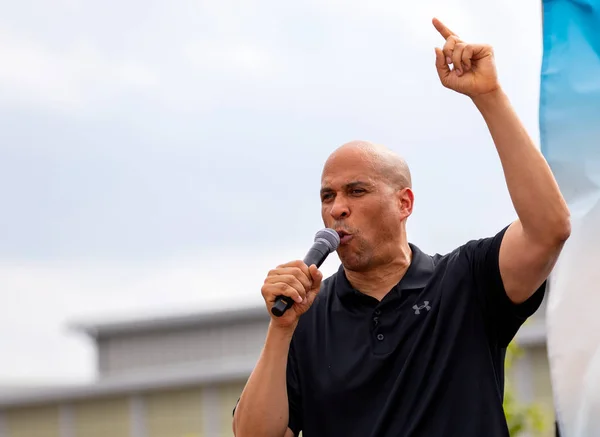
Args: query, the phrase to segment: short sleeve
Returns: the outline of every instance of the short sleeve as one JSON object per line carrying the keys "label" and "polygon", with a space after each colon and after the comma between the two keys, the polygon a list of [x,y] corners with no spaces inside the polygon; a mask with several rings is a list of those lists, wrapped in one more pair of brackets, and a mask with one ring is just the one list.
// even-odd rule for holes
{"label": "short sleeve", "polygon": [[289,410],[289,418],[288,427],[293,431],[295,436],[298,436],[303,427],[302,415],[302,402],[300,378],[298,363],[294,339],[292,339],[288,356],[287,373],[287,391]]}
{"label": "short sleeve", "polygon": [[469,242],[463,248],[468,258],[476,293],[476,297],[480,303],[489,336],[499,347],[507,347],[525,321],[536,312],[543,300],[546,288],[546,280],[528,300],[520,304],[514,304],[507,296],[500,273],[499,260],[500,247],[508,226],[499,231],[495,236]]}

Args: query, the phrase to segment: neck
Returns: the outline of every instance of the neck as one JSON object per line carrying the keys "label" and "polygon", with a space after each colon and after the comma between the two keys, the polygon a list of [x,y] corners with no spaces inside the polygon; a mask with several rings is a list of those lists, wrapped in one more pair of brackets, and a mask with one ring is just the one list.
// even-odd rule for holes
{"label": "neck", "polygon": [[412,260],[412,252],[407,242],[401,246],[399,253],[389,262],[380,265],[366,271],[354,271],[345,269],[346,276],[352,287],[364,294],[371,296],[381,301],[393,287],[397,285],[404,276],[410,265]]}

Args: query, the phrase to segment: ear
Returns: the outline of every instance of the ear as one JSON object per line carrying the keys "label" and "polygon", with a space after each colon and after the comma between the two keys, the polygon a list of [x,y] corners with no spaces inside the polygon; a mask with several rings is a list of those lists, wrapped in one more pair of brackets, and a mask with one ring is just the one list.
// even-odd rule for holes
{"label": "ear", "polygon": [[402,218],[402,219],[406,219],[412,214],[414,203],[414,194],[411,188],[405,188],[398,191],[397,194],[398,204]]}

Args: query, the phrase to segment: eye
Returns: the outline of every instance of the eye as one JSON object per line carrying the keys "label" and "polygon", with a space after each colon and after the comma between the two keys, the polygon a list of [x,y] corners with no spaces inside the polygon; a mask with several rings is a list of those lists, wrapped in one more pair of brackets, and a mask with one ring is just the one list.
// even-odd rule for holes
{"label": "eye", "polygon": [[360,195],[365,193],[365,190],[363,189],[355,188],[357,189],[352,189],[351,192],[352,195]]}
{"label": "eye", "polygon": [[328,194],[324,194],[321,196],[321,200],[324,201],[331,199],[333,196],[333,194],[331,193],[326,193]]}

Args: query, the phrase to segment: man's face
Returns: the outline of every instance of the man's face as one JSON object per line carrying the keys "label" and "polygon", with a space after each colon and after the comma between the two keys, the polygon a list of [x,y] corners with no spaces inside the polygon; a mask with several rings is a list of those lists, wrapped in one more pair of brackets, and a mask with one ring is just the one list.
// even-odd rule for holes
{"label": "man's face", "polygon": [[348,269],[356,271],[364,271],[381,264],[393,261],[401,246],[403,235],[402,221],[411,214],[412,206],[412,193],[410,189],[401,189],[393,187],[369,158],[361,150],[345,150],[332,156],[327,162],[323,170],[321,191],[322,217],[325,226],[340,232],[341,243],[337,251],[344,266]]}

